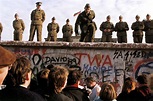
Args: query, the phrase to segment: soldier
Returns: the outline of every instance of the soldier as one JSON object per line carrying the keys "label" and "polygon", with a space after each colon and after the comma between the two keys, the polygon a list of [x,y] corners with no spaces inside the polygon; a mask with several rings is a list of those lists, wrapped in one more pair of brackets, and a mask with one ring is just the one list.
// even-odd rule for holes
{"label": "soldier", "polygon": [[146,43],[153,43],[153,20],[150,19],[151,16],[148,14],[146,16],[146,20],[142,22],[144,22],[144,24],[145,38]]}
{"label": "soldier", "polygon": [[130,30],[129,29],[127,22],[124,22],[122,21],[123,17],[121,16],[119,16],[119,22],[116,23],[115,27],[115,31],[117,31],[117,35],[118,43],[127,43],[127,35],[126,31]]}
{"label": "soldier", "polygon": [[0,24],[0,42],[1,40],[1,34],[3,30],[3,27],[1,23]]}
{"label": "soldier", "polygon": [[143,22],[139,21],[140,18],[137,14],[136,16],[135,19],[136,17],[136,22],[132,23],[131,29],[134,30],[133,33],[133,37],[134,43],[142,43],[143,36],[143,32],[144,26]]}
{"label": "soldier", "polygon": [[88,42],[92,42],[92,39],[94,35],[95,31],[95,25],[92,20],[95,18],[95,14],[93,10],[92,11],[89,4],[86,4],[84,8],[84,11],[81,13],[79,15],[76,21],[75,26],[75,32],[77,37],[78,33],[78,28],[80,25],[81,33],[80,42],[83,42],[86,36],[88,36]]}
{"label": "soldier", "polygon": [[63,27],[62,29],[63,37],[63,41],[70,42],[72,42],[72,38],[71,37],[73,33],[73,28],[71,24],[70,26],[70,23],[68,22],[70,22],[68,18],[66,21],[66,23]]}
{"label": "soldier", "polygon": [[48,24],[47,28],[48,32],[47,42],[48,41],[56,41],[57,39],[57,34],[59,31],[59,27],[58,23],[57,23],[54,21],[56,20],[54,16],[52,19],[52,22]]}
{"label": "soldier", "polygon": [[15,20],[13,21],[14,35],[14,41],[22,41],[22,35],[25,28],[25,25],[22,19],[19,19],[19,15],[16,13],[14,17],[15,17]]}
{"label": "soldier", "polygon": [[112,22],[110,22],[111,17],[110,16],[109,14],[106,19],[108,20],[104,22],[100,25],[100,29],[102,32],[102,37],[101,42],[112,42],[112,33],[114,30],[114,26]]}
{"label": "soldier", "polygon": [[31,22],[32,20],[31,25],[30,32],[29,41],[33,41],[35,33],[36,29],[37,31],[37,41],[41,41],[42,39],[42,24],[45,20],[45,14],[44,10],[43,10],[40,8],[42,3],[41,2],[37,2],[36,5],[37,8],[36,9],[32,11],[31,16]]}

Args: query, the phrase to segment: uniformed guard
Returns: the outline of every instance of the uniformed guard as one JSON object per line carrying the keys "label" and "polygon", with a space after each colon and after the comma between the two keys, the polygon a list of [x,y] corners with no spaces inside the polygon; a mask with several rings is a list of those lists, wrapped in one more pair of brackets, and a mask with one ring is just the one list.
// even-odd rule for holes
{"label": "uniformed guard", "polygon": [[45,20],[45,14],[44,10],[43,10],[40,8],[42,4],[42,2],[37,2],[36,5],[37,8],[36,9],[32,11],[31,16],[31,25],[30,32],[29,41],[33,41],[35,33],[36,30],[37,32],[37,41],[42,41],[42,24]]}
{"label": "uniformed guard", "polygon": [[48,24],[47,28],[48,34],[47,41],[57,41],[57,34],[59,31],[59,27],[58,23],[57,23],[54,21],[56,20],[54,16],[52,19],[52,22]]}
{"label": "uniformed guard", "polygon": [[143,21],[144,23],[145,39],[146,43],[153,43],[153,20],[150,19],[151,16],[148,14],[146,16],[146,20]]}
{"label": "uniformed guard", "polygon": [[124,22],[122,21],[123,17],[121,16],[119,16],[119,22],[117,22],[115,26],[115,30],[117,33],[118,44],[119,43],[127,43],[127,32],[125,32],[129,30],[129,28],[127,22]]}
{"label": "uniformed guard", "polygon": [[81,42],[85,41],[85,37],[88,36],[88,40],[86,41],[91,42],[93,41],[92,37],[93,38],[95,31],[95,24],[93,22],[94,17],[95,19],[95,14],[93,10],[92,11],[89,4],[86,4],[84,8],[84,11],[81,13],[79,15],[76,21],[75,26],[75,33],[77,37],[78,33],[78,28],[79,26],[81,30],[81,34],[80,41]]}
{"label": "uniformed guard", "polygon": [[25,28],[25,25],[22,19],[19,19],[19,15],[16,13],[14,17],[15,17],[15,20],[13,21],[14,35],[14,41],[22,41],[22,35]]}
{"label": "uniformed guard", "polygon": [[0,24],[0,42],[1,40],[1,34],[3,30],[3,27],[1,23]]}
{"label": "uniformed guard", "polygon": [[106,18],[108,20],[104,22],[102,22],[101,26],[100,24],[100,29],[102,32],[102,37],[101,41],[104,42],[112,42],[112,33],[114,30],[114,26],[112,22],[110,22],[111,17],[110,16],[109,14]]}
{"label": "uniformed guard", "polygon": [[63,27],[62,29],[63,37],[63,41],[70,42],[72,42],[72,38],[71,37],[73,33],[73,28],[71,24],[70,26],[70,20],[68,19],[67,18],[66,23]]}
{"label": "uniformed guard", "polygon": [[133,33],[133,39],[134,43],[142,43],[143,35],[144,26],[143,22],[139,21],[140,17],[141,16],[136,15],[135,19],[136,17],[136,22],[132,23],[131,29],[134,30]]}

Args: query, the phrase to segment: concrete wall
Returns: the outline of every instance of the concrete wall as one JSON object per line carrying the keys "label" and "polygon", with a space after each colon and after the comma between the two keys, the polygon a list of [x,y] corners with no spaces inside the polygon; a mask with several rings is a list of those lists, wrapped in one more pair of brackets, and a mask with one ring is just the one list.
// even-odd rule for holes
{"label": "concrete wall", "polygon": [[136,78],[138,75],[143,73],[145,74],[149,74],[153,72],[153,45],[151,44],[129,44],[107,43],[73,43],[55,42],[57,43],[51,42],[43,42],[45,43],[37,42],[16,42],[10,41],[12,42],[0,42],[1,45],[12,51],[17,54],[21,54],[27,56],[31,61],[33,70],[34,70],[33,74],[38,74],[36,73],[47,66],[47,65],[52,64],[63,65],[67,67],[71,65],[76,65],[80,67],[83,72],[83,79],[89,75],[94,76],[97,80],[100,85],[103,82],[107,82],[107,81],[112,83],[116,89],[118,93],[121,91],[123,83],[124,78],[127,77],[132,76]]}

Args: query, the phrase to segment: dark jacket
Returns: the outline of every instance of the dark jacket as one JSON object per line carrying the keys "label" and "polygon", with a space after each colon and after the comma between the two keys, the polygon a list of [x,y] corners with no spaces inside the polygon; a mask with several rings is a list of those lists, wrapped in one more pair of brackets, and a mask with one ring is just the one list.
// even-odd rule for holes
{"label": "dark jacket", "polygon": [[66,87],[63,91],[63,93],[73,99],[73,101],[89,101],[89,99],[87,93],[85,92],[86,91],[76,87]]}
{"label": "dark jacket", "polygon": [[0,91],[0,101],[45,101],[41,96],[31,91],[30,91],[26,88],[19,86],[15,87],[11,86],[13,87],[7,87],[4,89]]}
{"label": "dark jacket", "polygon": [[128,101],[129,97],[129,96],[128,92],[122,92],[117,96],[116,100],[119,101]]}

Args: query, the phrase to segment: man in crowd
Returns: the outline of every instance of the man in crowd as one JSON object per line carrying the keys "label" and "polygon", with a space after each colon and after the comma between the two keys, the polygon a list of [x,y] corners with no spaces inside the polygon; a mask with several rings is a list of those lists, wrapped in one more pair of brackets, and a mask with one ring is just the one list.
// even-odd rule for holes
{"label": "man in crowd", "polygon": [[37,32],[37,41],[42,41],[42,24],[45,20],[45,14],[44,10],[43,10],[40,8],[42,4],[41,2],[37,2],[36,5],[37,8],[36,9],[32,11],[31,16],[31,23],[30,32],[29,41],[33,41],[35,33],[36,30]]}
{"label": "man in crowd", "polygon": [[129,29],[127,22],[123,22],[122,19],[123,21],[123,17],[121,16],[119,16],[119,22],[117,22],[115,26],[115,30],[117,33],[118,44],[119,43],[127,43],[127,35],[126,31],[130,30]]}
{"label": "man in crowd", "polygon": [[71,37],[73,33],[73,28],[71,24],[70,26],[70,20],[68,19],[67,18],[66,23],[63,27],[62,29],[63,37],[63,41],[70,42],[72,42],[72,38]]}
{"label": "man in crowd", "polygon": [[80,14],[79,15],[76,21],[75,26],[75,32],[77,36],[78,34],[78,28],[80,25],[81,33],[80,42],[82,42],[86,39],[84,38],[88,36],[88,42],[92,42],[94,40],[92,39],[95,33],[95,23],[93,21],[94,17],[95,19],[95,14],[93,10],[91,10],[91,8],[89,4],[86,4],[84,8],[84,11]]}
{"label": "man in crowd", "polygon": [[54,16],[52,19],[52,22],[48,24],[47,28],[48,34],[47,41],[57,41],[57,34],[59,31],[59,26],[57,22],[56,24],[56,20]]}
{"label": "man in crowd", "polygon": [[114,30],[114,26],[112,22],[110,22],[111,18],[109,14],[106,19],[108,19],[100,25],[100,29],[102,32],[102,37],[101,42],[112,42],[112,33]]}
{"label": "man in crowd", "polygon": [[19,15],[16,13],[14,17],[15,17],[15,20],[13,21],[14,35],[14,41],[22,41],[22,35],[25,28],[25,25],[22,19],[19,19]]}
{"label": "man in crowd", "polygon": [[131,29],[134,30],[133,33],[133,37],[134,43],[142,43],[143,36],[143,32],[144,26],[143,22],[139,21],[140,17],[141,16],[136,15],[135,19],[136,17],[136,22],[132,23]]}

